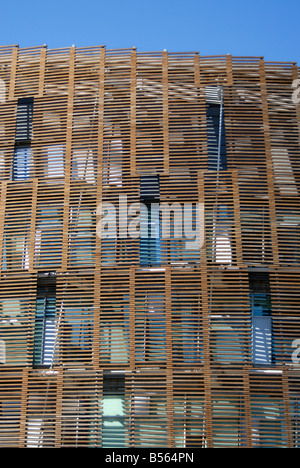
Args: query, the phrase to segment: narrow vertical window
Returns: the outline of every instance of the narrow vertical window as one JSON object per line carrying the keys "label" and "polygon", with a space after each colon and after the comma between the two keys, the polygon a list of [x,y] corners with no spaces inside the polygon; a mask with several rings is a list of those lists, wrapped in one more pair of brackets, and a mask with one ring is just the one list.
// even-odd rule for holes
{"label": "narrow vertical window", "polygon": [[34,366],[51,366],[54,358],[55,342],[56,335],[55,334],[55,320],[56,298],[56,278],[54,274],[46,274],[39,278],[38,277],[36,306],[35,327],[34,346]]}
{"label": "narrow vertical window", "polygon": [[104,375],[103,388],[103,397],[102,440],[102,448],[114,448],[125,447],[125,386],[124,377],[121,375],[111,375]]}
{"label": "narrow vertical window", "polygon": [[30,146],[17,146],[16,145],[14,154],[13,171],[13,180],[17,181],[20,180],[25,180],[29,178],[30,174],[30,166],[31,154],[31,150]]}
{"label": "narrow vertical window", "polygon": [[225,135],[224,109],[223,102],[223,88],[220,86],[206,86],[206,105],[207,127],[207,140],[208,162],[208,170],[227,170],[226,144]]}
{"label": "narrow vertical window", "polygon": [[17,114],[16,125],[16,132],[15,139],[16,143],[26,143],[24,142],[30,143],[32,135],[33,108],[33,98],[27,98],[23,99],[19,99],[18,102]]}
{"label": "narrow vertical window", "polygon": [[159,178],[156,174],[152,176],[141,176],[140,187],[140,202],[145,205],[146,209],[141,214],[141,224],[140,247],[140,264],[146,266],[157,265],[161,263],[161,230],[160,221],[159,198]]}
{"label": "narrow vertical window", "polygon": [[15,147],[13,163],[12,178],[14,180],[27,180],[30,176],[31,150],[32,127],[33,115],[33,98],[28,98],[26,99],[19,99],[18,104],[16,124],[15,143]]}
{"label": "narrow vertical window", "polygon": [[272,327],[271,304],[269,279],[269,275],[267,273],[253,272],[249,273],[250,296],[252,315],[252,342],[253,360],[254,364],[267,365],[272,364],[273,360],[273,346]]}

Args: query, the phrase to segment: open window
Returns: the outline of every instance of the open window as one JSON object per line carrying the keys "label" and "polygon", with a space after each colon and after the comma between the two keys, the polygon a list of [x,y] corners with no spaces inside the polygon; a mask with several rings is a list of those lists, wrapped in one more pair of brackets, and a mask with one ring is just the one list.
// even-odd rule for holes
{"label": "open window", "polygon": [[253,360],[254,364],[263,365],[268,365],[273,363],[273,346],[272,327],[271,304],[269,277],[268,273],[262,272],[250,272],[249,275],[250,297],[252,314],[252,344]]}
{"label": "open window", "polygon": [[225,135],[224,109],[223,100],[223,86],[206,86],[206,106],[207,128],[207,140],[208,162],[208,170],[227,170],[226,142]]}
{"label": "open window", "polygon": [[53,363],[55,347],[56,331],[55,325],[56,297],[56,276],[54,273],[44,274],[38,278],[36,304],[35,326],[34,345],[34,366],[45,366],[50,367]]}
{"label": "open window", "polygon": [[149,266],[161,264],[161,230],[160,219],[159,196],[159,175],[148,175],[146,176],[141,176],[140,187],[140,200],[146,209],[141,210],[140,250],[140,264],[144,266]]}
{"label": "open window", "polygon": [[19,99],[18,103],[16,124],[15,145],[12,173],[12,180],[27,180],[30,176],[31,154],[32,123],[33,117],[33,98],[27,98],[25,99]]}

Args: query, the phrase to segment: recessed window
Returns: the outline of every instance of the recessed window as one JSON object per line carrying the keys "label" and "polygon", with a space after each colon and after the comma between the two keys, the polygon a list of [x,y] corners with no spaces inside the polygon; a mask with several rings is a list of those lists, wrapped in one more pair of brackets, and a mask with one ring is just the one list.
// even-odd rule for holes
{"label": "recessed window", "polygon": [[226,146],[225,133],[224,111],[223,100],[223,88],[220,86],[206,86],[206,105],[207,127],[207,140],[208,162],[208,170],[226,170],[227,168]]}
{"label": "recessed window", "polygon": [[33,111],[33,98],[27,98],[25,99],[19,99],[18,103],[16,125],[16,130],[15,141],[24,143],[25,142],[31,142],[32,133]]}
{"label": "recessed window", "polygon": [[252,315],[252,341],[253,363],[259,365],[268,365],[273,363],[273,344],[272,327],[271,304],[269,277],[268,273],[260,272],[255,273],[250,272],[249,277],[250,295]]}
{"label": "recessed window", "polygon": [[32,123],[33,115],[33,101],[32,97],[27,99],[20,99],[18,104],[16,124],[15,145],[12,173],[12,180],[19,181],[28,179],[30,176],[31,154]]}
{"label": "recessed window", "polygon": [[34,347],[34,366],[46,366],[50,367],[53,363],[56,337],[55,332],[55,320],[56,298],[56,278],[55,274],[44,274],[42,277],[38,278],[37,286],[36,309],[35,324]]}
{"label": "recessed window", "polygon": [[160,219],[159,196],[159,179],[158,175],[151,175],[147,176],[141,176],[140,185],[140,201],[144,208],[141,212],[140,217],[141,217],[140,242],[140,264],[146,266],[157,265],[161,263],[161,230]]}
{"label": "recessed window", "polygon": [[31,146],[16,146],[15,148],[13,166],[13,174],[12,179],[16,181],[25,180],[30,177],[30,172],[31,150]]}
{"label": "recessed window", "polygon": [[103,387],[103,401],[102,406],[103,410],[102,423],[103,424],[102,431],[102,448],[112,448],[125,447],[125,386],[124,377],[117,375],[109,375],[104,376]]}

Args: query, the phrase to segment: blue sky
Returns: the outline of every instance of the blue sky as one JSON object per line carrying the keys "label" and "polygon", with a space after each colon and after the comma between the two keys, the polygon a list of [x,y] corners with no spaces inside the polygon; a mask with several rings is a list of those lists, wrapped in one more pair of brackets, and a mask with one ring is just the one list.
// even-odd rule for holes
{"label": "blue sky", "polygon": [[79,2],[68,0],[52,0],[48,2],[28,0],[5,1],[1,8],[2,24],[0,30],[0,45],[19,44],[20,48],[47,44],[48,48],[69,47],[74,44],[78,47],[97,45],[105,45],[108,49],[137,47],[137,51],[159,51],[166,49],[170,52],[199,51],[200,55],[221,55],[229,53],[236,56],[264,56],[266,61],[296,61],[300,67],[300,0],[273,1],[269,0],[213,0],[147,0],[83,0]]}

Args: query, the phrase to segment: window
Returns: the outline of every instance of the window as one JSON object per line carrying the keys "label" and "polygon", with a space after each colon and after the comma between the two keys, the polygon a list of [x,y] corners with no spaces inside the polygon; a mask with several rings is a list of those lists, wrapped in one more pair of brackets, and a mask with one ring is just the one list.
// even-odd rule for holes
{"label": "window", "polygon": [[12,177],[13,180],[27,180],[30,176],[31,150],[32,124],[33,116],[33,101],[32,97],[27,99],[19,99],[17,112],[15,142],[15,149],[13,162]]}
{"label": "window", "polygon": [[64,145],[57,144],[59,145],[50,145],[44,148],[43,152],[44,170],[44,176],[48,178],[64,178],[64,166],[65,150]]}
{"label": "window", "polygon": [[118,301],[107,304],[102,303],[102,307],[100,321],[100,359],[102,363],[117,364],[129,362],[130,351],[129,346],[129,337],[130,333],[129,328],[129,295],[125,294],[124,296],[118,296]]}
{"label": "window", "polygon": [[14,155],[13,170],[13,180],[17,181],[20,180],[25,180],[29,178],[30,176],[30,166],[31,154],[31,150],[30,146],[17,146],[15,149]]}
{"label": "window", "polygon": [[[23,189],[22,194],[23,198],[21,203],[15,204],[14,191],[9,194],[6,201],[6,206],[4,222],[3,248],[2,263],[2,270],[12,270],[29,269],[29,263],[30,237],[31,217],[32,213],[30,196]],[[30,189],[28,193],[32,193]]]}
{"label": "window", "polygon": [[35,268],[45,268],[49,269],[53,267],[60,266],[62,257],[62,248],[63,210],[63,206],[51,206],[50,204],[47,206],[42,206],[38,208],[36,218],[37,220],[35,236],[35,250],[34,252]]}
{"label": "window", "polygon": [[123,149],[122,140],[118,139],[114,139],[109,142],[105,142],[104,146],[103,165],[103,183],[104,187],[109,186],[122,187],[122,165]]}
{"label": "window", "polygon": [[153,379],[150,374],[146,375],[142,380],[137,376],[131,391],[131,404],[132,424],[131,428],[134,433],[134,443],[136,448],[150,447],[168,447],[167,415],[167,396],[165,391],[161,387],[163,380],[163,375],[160,380]]}
{"label": "window", "polygon": [[270,365],[273,361],[273,347],[272,328],[271,303],[269,279],[269,275],[267,273],[259,272],[255,273],[249,273],[250,293],[252,316],[252,342],[253,360],[254,364],[265,365]]}
{"label": "window", "polygon": [[1,339],[0,340],[0,364],[6,364],[6,348],[5,341]]}
{"label": "window", "polygon": [[233,217],[233,212],[227,205],[219,204],[214,209],[212,213],[207,214],[208,226],[210,225],[211,232],[208,244],[208,251],[213,262],[220,264],[231,264],[233,259],[232,246]]}
{"label": "window", "polygon": [[103,385],[103,397],[102,440],[102,448],[116,448],[125,447],[125,384],[123,376],[117,375],[105,375]]}
{"label": "window", "polygon": [[140,264],[146,266],[156,265],[161,263],[161,231],[160,220],[159,197],[159,175],[154,175],[152,176],[141,176],[140,187],[140,202],[147,208],[141,211],[140,251]]}
{"label": "window", "polygon": [[78,206],[70,209],[69,241],[69,253],[70,263],[73,265],[92,265],[94,261],[95,241],[93,232],[95,224],[95,221],[92,209]]}
{"label": "window", "polygon": [[33,109],[33,98],[26,98],[24,99],[19,99],[18,104],[17,112],[16,129],[15,139],[16,143],[23,143],[25,142],[30,143],[32,134]]}
{"label": "window", "polygon": [[34,366],[51,366],[53,362],[54,357],[56,333],[55,328],[56,291],[56,279],[55,274],[51,273],[38,278],[37,288],[36,309],[35,325],[34,346]]}
{"label": "window", "polygon": [[15,448],[19,446],[20,425],[21,415],[21,403],[19,398],[9,394],[7,391],[7,396],[1,399],[0,408],[0,448]]}
{"label": "window", "polygon": [[0,363],[13,366],[18,365],[26,365],[28,356],[28,315],[29,303],[28,298],[24,298],[20,299],[16,291],[16,297],[5,298],[0,300],[0,334],[1,338],[0,343]]}
{"label": "window", "polygon": [[227,168],[226,146],[225,133],[224,113],[223,102],[223,88],[220,86],[206,86],[206,102],[207,130],[208,170],[226,170]]}
{"label": "window", "polygon": [[179,294],[172,297],[172,337],[173,359],[175,363],[198,364],[203,362],[203,330],[202,317],[200,313],[201,307],[200,296],[197,301],[194,301],[189,294],[185,295],[179,295]]}
{"label": "window", "polygon": [[89,148],[80,147],[73,149],[72,158],[72,180],[79,180],[84,181],[88,183],[94,184],[96,180],[97,165],[96,150]]}
{"label": "window", "polygon": [[[253,448],[282,448],[286,447],[287,437],[286,428],[284,422],[284,403],[282,399],[264,394],[251,395],[251,422],[252,442]],[[271,394],[275,390],[270,383],[269,391]],[[258,382],[256,388],[261,388],[263,382]]]}
{"label": "window", "polygon": [[191,379],[188,383],[187,387],[189,390],[185,395],[178,392],[174,395],[174,443],[176,448],[184,447],[187,448],[195,447],[200,448],[204,448],[207,446],[205,430],[204,411],[204,398],[199,391],[199,383],[198,381],[195,388],[195,382]]}
{"label": "window", "polygon": [[146,297],[137,299],[136,304],[136,360],[140,362],[164,362],[166,359],[166,328],[165,305],[165,300],[163,294],[148,293]]}

